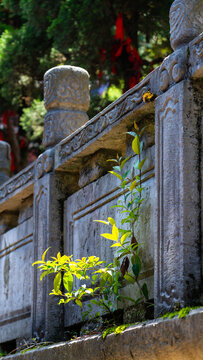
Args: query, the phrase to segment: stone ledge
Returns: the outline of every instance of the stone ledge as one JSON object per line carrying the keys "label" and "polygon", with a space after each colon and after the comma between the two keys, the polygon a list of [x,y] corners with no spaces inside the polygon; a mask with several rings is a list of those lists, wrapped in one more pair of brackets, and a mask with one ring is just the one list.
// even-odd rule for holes
{"label": "stone ledge", "polygon": [[38,350],[33,350],[21,355],[14,355],[5,357],[4,359],[17,360],[50,360],[48,359],[57,360],[87,360],[93,360],[97,359],[102,360],[108,359],[109,360],[161,360],[165,359],[170,360],[203,360],[203,308],[192,310],[189,315],[182,319],[176,317],[172,319],[159,319],[138,325],[127,328],[121,335],[110,334],[104,341],[101,336],[95,336],[49,346]]}
{"label": "stone ledge", "polygon": [[35,162],[32,163],[32,164],[24,169],[4,183],[0,186],[0,212],[11,210],[13,211],[14,210],[18,209],[18,208],[22,201],[24,199],[31,195],[33,193],[34,175],[34,170]]}

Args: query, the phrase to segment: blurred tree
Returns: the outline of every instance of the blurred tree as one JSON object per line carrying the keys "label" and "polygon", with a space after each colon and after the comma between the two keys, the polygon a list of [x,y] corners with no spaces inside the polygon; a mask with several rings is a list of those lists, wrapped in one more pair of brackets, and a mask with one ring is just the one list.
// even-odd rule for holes
{"label": "blurred tree", "polygon": [[[69,64],[83,67],[89,71],[94,88],[100,88],[102,84],[115,85],[125,91],[136,84],[140,79],[161,62],[164,57],[170,53],[168,15],[172,0],[164,0],[159,4],[154,0],[117,0],[113,1],[107,0],[23,0],[2,0],[0,5],[0,110],[13,109],[21,112],[22,108],[29,107],[34,99],[42,100],[43,92],[43,74],[48,68],[61,64]],[[110,102],[107,91],[105,96],[93,100],[96,112],[101,109],[100,105],[104,106]],[[31,129],[25,125],[27,119],[32,128],[32,117],[23,117],[24,129]],[[91,110],[91,116],[95,112]]]}

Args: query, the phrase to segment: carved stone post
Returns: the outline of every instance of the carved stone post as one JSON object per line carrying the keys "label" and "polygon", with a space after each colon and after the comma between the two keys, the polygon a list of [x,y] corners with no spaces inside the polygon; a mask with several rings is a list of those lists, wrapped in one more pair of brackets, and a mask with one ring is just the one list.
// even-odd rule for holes
{"label": "carved stone post", "polygon": [[[44,77],[44,91],[45,105],[48,111],[44,121],[44,147],[48,149],[37,159],[35,167],[34,202],[34,261],[39,260],[46,249],[51,247],[46,257],[56,256],[57,252],[62,250],[63,220],[63,201],[65,195],[61,192],[57,176],[54,172],[54,146],[60,141],[86,122],[88,118],[85,112],[88,108],[89,104],[89,74],[84,70],[76,67],[66,66],[59,66],[48,71]],[[40,283],[40,274],[35,265],[34,273],[32,317],[33,315],[33,335],[46,340],[54,340],[63,338],[63,307],[57,305],[58,299],[48,295],[53,288],[53,278],[45,278]]]}
{"label": "carved stone post", "polygon": [[7,142],[1,141],[0,142],[0,185],[7,181],[9,177],[10,167],[11,158],[10,157],[10,146]]}
{"label": "carved stone post", "polygon": [[[199,301],[201,280],[201,258],[200,254],[201,244],[200,236],[201,232],[200,219],[200,156],[201,108],[198,102],[198,96],[190,80],[181,80],[188,70],[183,68],[181,62],[187,51],[184,46],[195,36],[199,34],[203,21],[203,1],[189,0],[176,0],[172,5],[170,13],[171,35],[171,43],[178,55],[179,60],[173,67],[175,74],[183,74],[178,78],[179,83],[175,84],[166,92],[156,99],[156,159],[155,163],[156,171],[157,219],[157,233],[155,247],[155,312],[156,316],[164,312],[195,303]],[[175,57],[171,56],[172,62]]]}

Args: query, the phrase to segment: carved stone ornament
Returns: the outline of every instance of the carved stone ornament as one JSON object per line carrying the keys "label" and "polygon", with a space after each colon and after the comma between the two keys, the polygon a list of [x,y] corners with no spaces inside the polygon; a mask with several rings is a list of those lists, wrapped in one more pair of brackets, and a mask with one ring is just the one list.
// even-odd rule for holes
{"label": "carved stone ornament", "polygon": [[53,169],[54,161],[54,151],[53,149],[49,149],[47,150],[39,156],[36,162],[35,169],[35,174],[38,179],[44,175],[45,174],[49,172]]}
{"label": "carved stone ornament", "polygon": [[7,181],[9,177],[10,165],[11,158],[10,157],[10,150],[11,152],[10,146],[7,142],[1,141],[0,142],[0,185],[6,181]]}
{"label": "carved stone ornament", "polygon": [[170,37],[171,47],[175,50],[186,44],[187,44],[197,36],[203,31],[203,0],[175,0],[172,5],[170,11],[170,32],[171,36]]}
{"label": "carved stone ornament", "polygon": [[86,113],[89,107],[89,75],[86,70],[78,67],[68,66],[63,65],[53,68],[46,72],[44,76],[44,96],[45,106],[48,112],[45,118],[43,144],[45,148],[54,145],[82,126],[86,122],[88,121],[88,117]]}

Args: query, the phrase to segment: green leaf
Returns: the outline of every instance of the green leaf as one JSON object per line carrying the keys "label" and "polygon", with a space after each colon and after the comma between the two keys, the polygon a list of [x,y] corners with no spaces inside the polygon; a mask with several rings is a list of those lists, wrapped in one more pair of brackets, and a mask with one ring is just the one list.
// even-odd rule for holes
{"label": "green leaf", "polygon": [[43,278],[51,272],[48,271],[46,271],[42,273],[40,277],[40,281],[42,281]]}
{"label": "green leaf", "polygon": [[110,217],[108,217],[108,220],[111,225],[115,225],[116,223],[114,219]]}
{"label": "green leaf", "polygon": [[61,272],[60,272],[55,276],[54,281],[54,290],[57,294],[60,288],[61,282]]}
{"label": "green leaf", "polygon": [[115,240],[117,241],[119,237],[119,231],[115,224],[113,224],[112,231],[112,235],[113,235]]}
{"label": "green leaf", "polygon": [[121,175],[113,171],[107,171],[112,174],[118,178],[122,181],[123,180]]}
{"label": "green leaf", "polygon": [[135,281],[134,277],[126,273],[124,276],[125,279],[132,284],[136,283],[135,282]]}
{"label": "green leaf", "polygon": [[140,271],[140,268],[138,264],[133,264],[132,269],[134,274],[136,278],[137,279],[139,275]]}
{"label": "green leaf", "polygon": [[146,283],[144,283],[142,287],[142,292],[145,298],[148,300],[148,289]]}
{"label": "green leaf", "polygon": [[137,184],[138,183],[137,180],[135,180],[131,183],[130,187],[131,193],[133,191]]}
{"label": "green leaf", "polygon": [[125,158],[121,163],[120,168],[121,166],[121,170],[122,170],[125,164],[131,157],[130,155],[129,157]]}
{"label": "green leaf", "polygon": [[63,284],[65,288],[68,292],[71,292],[73,287],[73,275],[69,272],[65,272],[64,276],[63,277]]}
{"label": "green leaf", "polygon": [[139,155],[140,153],[140,144],[138,136],[136,136],[133,141],[132,144],[132,150],[133,150],[135,154]]}
{"label": "green leaf", "polygon": [[78,298],[77,300],[76,298],[75,303],[82,308],[82,303]]}
{"label": "green leaf", "polygon": [[121,238],[121,242],[122,246],[128,236],[129,234],[130,233],[125,233]]}
{"label": "green leaf", "polygon": [[98,301],[93,299],[94,300],[90,300],[91,303],[95,305],[98,305]]}
{"label": "green leaf", "polygon": [[138,264],[139,268],[139,271],[141,271],[141,266],[142,268],[140,257],[136,254],[135,254],[131,257],[131,261],[132,265],[137,264]]}
{"label": "green leaf", "polygon": [[47,252],[51,247],[48,247],[45,251],[42,256],[42,261],[44,261],[45,257],[45,256]]}
{"label": "green leaf", "polygon": [[139,162],[138,167],[139,170],[141,170],[146,160],[146,158],[143,159],[143,160]]}

